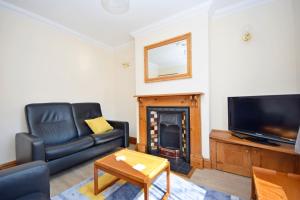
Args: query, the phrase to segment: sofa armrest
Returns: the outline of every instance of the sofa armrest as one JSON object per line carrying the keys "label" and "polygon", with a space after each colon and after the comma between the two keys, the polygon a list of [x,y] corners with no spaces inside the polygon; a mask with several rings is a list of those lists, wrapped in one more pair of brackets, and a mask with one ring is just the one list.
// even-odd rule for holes
{"label": "sofa armrest", "polygon": [[128,122],[118,121],[108,120],[108,123],[116,129],[122,129],[124,132],[124,146],[125,148],[129,146],[129,124]]}
{"label": "sofa armrest", "polygon": [[42,161],[37,161],[28,163],[11,168],[4,170],[0,170],[0,195],[1,199],[10,199],[8,200],[14,199],[34,193],[42,193],[50,199],[50,193],[49,174],[49,170],[46,163]]}
{"label": "sofa armrest", "polygon": [[45,152],[44,143],[42,139],[36,136],[31,135],[27,133],[17,133],[15,137],[16,157],[17,164],[20,164],[33,161],[40,160],[46,161],[45,160]]}

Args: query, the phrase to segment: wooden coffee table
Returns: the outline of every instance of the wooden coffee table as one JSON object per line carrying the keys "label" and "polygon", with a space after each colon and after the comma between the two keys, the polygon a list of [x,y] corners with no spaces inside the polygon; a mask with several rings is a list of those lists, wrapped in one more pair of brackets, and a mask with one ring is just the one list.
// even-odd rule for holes
{"label": "wooden coffee table", "polygon": [[252,194],[252,199],[264,200],[268,199],[273,200],[300,200],[300,175],[289,173],[278,172],[274,170],[266,169],[257,167],[253,167]]}
{"label": "wooden coffee table", "polygon": [[[166,171],[167,179],[167,190],[164,195],[162,199],[167,199],[170,193],[170,165],[168,160],[163,158],[158,157],[147,154],[125,149],[119,151],[111,154],[107,156],[95,161],[94,166],[94,194],[97,195],[108,187],[112,185],[120,179],[127,181],[144,189],[144,199],[147,200],[149,199],[149,188],[154,180],[163,172]],[[118,178],[103,189],[99,190],[98,183],[98,170],[101,170],[114,176]],[[125,160],[117,160],[116,157],[121,158],[125,158]],[[133,169],[139,166],[144,166],[139,169]]]}

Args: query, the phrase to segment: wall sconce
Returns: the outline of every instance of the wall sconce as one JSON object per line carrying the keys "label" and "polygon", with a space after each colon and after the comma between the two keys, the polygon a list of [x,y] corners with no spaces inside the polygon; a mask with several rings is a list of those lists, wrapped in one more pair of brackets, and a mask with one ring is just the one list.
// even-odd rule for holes
{"label": "wall sconce", "polygon": [[252,38],[252,37],[251,33],[247,31],[247,32],[244,33],[242,37],[242,40],[245,42],[247,42],[251,40]]}
{"label": "wall sconce", "polygon": [[123,64],[122,62],[122,66],[125,70],[126,69],[130,67],[130,63],[128,62],[124,62]]}

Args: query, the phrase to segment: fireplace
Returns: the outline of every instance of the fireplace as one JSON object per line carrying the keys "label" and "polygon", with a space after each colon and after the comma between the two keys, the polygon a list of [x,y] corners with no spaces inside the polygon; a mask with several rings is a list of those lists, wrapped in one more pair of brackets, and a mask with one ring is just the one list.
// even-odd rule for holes
{"label": "fireplace", "polygon": [[191,170],[190,163],[190,114],[189,107],[156,107],[148,106],[147,109],[147,141],[148,153],[168,158],[171,163],[171,169],[183,173],[187,173]]}
{"label": "fireplace", "polygon": [[[162,94],[140,95],[136,95],[139,106],[139,126],[137,147],[138,151],[144,152],[168,158],[171,164],[171,170],[183,168],[185,169],[193,167],[198,168],[203,168],[203,161],[201,147],[201,96],[203,93],[180,93],[178,94]],[[158,131],[162,132],[162,134],[158,134]],[[172,137],[172,141],[168,140]]]}

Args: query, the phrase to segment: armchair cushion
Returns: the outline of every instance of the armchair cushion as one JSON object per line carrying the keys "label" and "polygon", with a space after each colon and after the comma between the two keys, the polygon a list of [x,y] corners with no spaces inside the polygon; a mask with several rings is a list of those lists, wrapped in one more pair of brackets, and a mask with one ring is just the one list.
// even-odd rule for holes
{"label": "armchair cushion", "polygon": [[100,117],[102,116],[101,108],[99,103],[75,103],[73,104],[72,105],[72,109],[76,126],[78,131],[79,136],[83,136],[93,134],[92,130],[91,130],[85,122],[86,119],[90,119]]}
{"label": "armchair cushion", "polygon": [[31,194],[32,200],[40,198],[37,197],[44,197],[41,199],[50,199],[49,170],[46,163],[42,161],[35,161],[4,170],[0,170],[0,198],[7,200],[23,199],[27,196],[28,198]]}
{"label": "armchair cushion", "polygon": [[96,145],[105,143],[119,138],[124,136],[124,134],[123,130],[117,129],[113,129],[113,130],[100,134],[92,134],[91,136],[94,140]]}
{"label": "armchair cushion", "polygon": [[56,159],[73,154],[74,153],[81,151],[90,147],[94,145],[94,141],[91,137],[87,136],[82,137],[78,138],[77,138],[63,144],[56,145],[46,146],[45,150],[46,154],[46,160],[48,161]]}
{"label": "armchair cushion", "polygon": [[41,103],[39,104],[30,104],[25,107],[26,114],[28,127],[30,133],[43,139],[44,145],[52,145],[61,144],[66,142],[79,136],[78,135],[77,131],[73,117],[71,104],[67,103]]}

